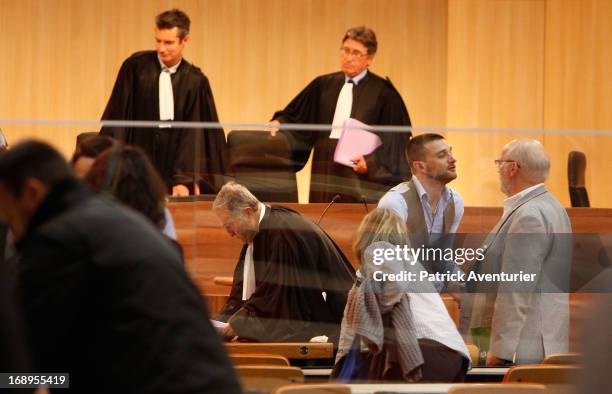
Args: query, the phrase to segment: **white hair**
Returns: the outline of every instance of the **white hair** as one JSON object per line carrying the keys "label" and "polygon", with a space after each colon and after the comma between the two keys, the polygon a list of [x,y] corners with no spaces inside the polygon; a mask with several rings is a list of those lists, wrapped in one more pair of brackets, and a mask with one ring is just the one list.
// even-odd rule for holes
{"label": "white hair", "polygon": [[543,146],[539,141],[530,139],[515,139],[505,145],[504,150],[506,154],[506,159],[510,159],[516,161],[525,175],[528,181],[535,183],[540,183],[545,182],[549,175],[550,169],[550,160],[548,155],[545,151]]}
{"label": "white hair", "polygon": [[257,211],[259,204],[259,200],[245,187],[233,181],[230,181],[224,185],[218,193],[213,203],[213,211],[218,209],[223,206],[226,208],[231,215],[242,215],[243,210],[246,208],[250,208]]}

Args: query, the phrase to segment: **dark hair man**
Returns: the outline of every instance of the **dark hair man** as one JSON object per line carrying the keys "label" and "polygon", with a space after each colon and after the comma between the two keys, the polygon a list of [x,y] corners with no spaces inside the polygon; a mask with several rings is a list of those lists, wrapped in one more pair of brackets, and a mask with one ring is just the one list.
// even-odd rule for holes
{"label": "dark hair man", "polygon": [[[406,148],[406,158],[410,165],[413,176],[411,180],[395,186],[384,195],[379,202],[378,207],[391,209],[405,221],[407,225],[412,246],[416,248],[423,246],[440,250],[451,247],[453,242],[453,235],[456,231],[462,218],[464,210],[463,199],[457,192],[446,186],[457,177],[456,168],[456,159],[450,146],[443,136],[436,134],[428,133],[419,135],[411,139]],[[435,260],[433,261],[421,261],[426,269],[432,272],[446,273],[446,271],[455,272],[460,269],[451,261]],[[442,290],[445,281],[439,281],[434,284],[438,291]]]}
{"label": "dark hair man", "polygon": [[[173,9],[156,16],[155,51],[144,51],[133,54],[122,65],[106,108],[102,116],[102,120],[129,120],[218,122],[218,117],[209,81],[199,68],[183,59],[183,51],[189,40],[190,19],[181,10]],[[103,127],[101,135],[108,135],[143,148],[174,195],[180,196],[203,193],[215,193],[221,185],[220,180],[224,171],[222,158],[225,147],[225,136],[221,129],[207,130],[160,127],[154,128],[131,128]]]}
{"label": "dark hair man", "polygon": [[120,392],[125,393],[200,393],[204,392],[239,393],[240,389],[225,351],[208,318],[208,312],[198,291],[189,279],[181,264],[179,252],[141,215],[108,199],[96,195],[76,180],[64,158],[53,148],[41,142],[27,141],[0,155],[0,218],[8,223],[14,235],[19,256],[18,280],[34,372],[70,373],[70,386],[73,392],[96,393]]}

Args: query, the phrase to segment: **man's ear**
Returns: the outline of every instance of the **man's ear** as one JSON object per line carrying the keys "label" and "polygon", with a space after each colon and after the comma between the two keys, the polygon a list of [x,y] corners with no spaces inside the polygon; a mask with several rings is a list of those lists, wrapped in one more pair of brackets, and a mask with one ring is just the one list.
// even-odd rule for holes
{"label": "man's ear", "polygon": [[183,41],[180,43],[185,44],[189,41],[189,37],[190,37],[188,33],[181,41]]}
{"label": "man's ear", "polygon": [[44,183],[39,180],[35,178],[29,178],[24,181],[20,198],[24,206],[30,213],[34,213],[42,202],[46,196],[48,192],[48,187]]}

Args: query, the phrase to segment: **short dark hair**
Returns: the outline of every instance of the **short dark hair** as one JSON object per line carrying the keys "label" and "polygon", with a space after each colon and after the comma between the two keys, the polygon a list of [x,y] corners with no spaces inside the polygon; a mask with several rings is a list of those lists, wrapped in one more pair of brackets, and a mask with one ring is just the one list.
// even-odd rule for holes
{"label": "short dark hair", "polygon": [[352,39],[361,43],[367,48],[368,55],[374,55],[377,50],[377,41],[376,36],[373,30],[365,26],[359,26],[348,29],[345,34],[342,41],[344,43],[348,39]]}
{"label": "short dark hair", "polygon": [[156,16],[156,27],[161,30],[162,29],[171,29],[177,27],[179,31],[179,37],[181,41],[189,34],[190,26],[190,20],[188,16],[182,11],[175,8],[164,12]]}
{"label": "short dark hair", "polygon": [[78,145],[72,157],[71,162],[74,165],[78,159],[82,157],[91,158],[95,159],[99,155],[106,150],[115,146],[119,143],[111,137],[96,135],[86,139]]}
{"label": "short dark hair", "polygon": [[406,147],[406,151],[405,152],[407,160],[412,169],[413,165],[413,161],[422,161],[425,157],[425,145],[430,142],[440,140],[445,138],[441,135],[433,133],[426,133],[414,137],[410,140]]}
{"label": "short dark hair", "polygon": [[166,186],[143,150],[135,146],[120,146],[107,150],[98,156],[84,180],[98,191],[106,191],[112,194],[116,199],[141,213],[148,218],[157,226],[161,228],[165,225],[165,208]]}
{"label": "short dark hair", "polygon": [[12,193],[17,197],[21,196],[22,189],[25,181],[30,178],[37,179],[50,188],[55,184],[61,181],[74,178],[73,172],[64,157],[55,149],[49,145],[43,142],[33,140],[29,140],[19,143],[10,149],[0,153],[0,182]]}

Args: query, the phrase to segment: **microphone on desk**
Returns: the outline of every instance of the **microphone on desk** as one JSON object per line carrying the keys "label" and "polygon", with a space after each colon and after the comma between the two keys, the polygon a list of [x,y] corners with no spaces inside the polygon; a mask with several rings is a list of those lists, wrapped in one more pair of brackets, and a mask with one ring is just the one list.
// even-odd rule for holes
{"label": "microphone on desk", "polygon": [[360,197],[361,197],[361,201],[363,202],[366,212],[366,214],[370,212],[369,211],[366,198],[365,195],[362,194]]}
{"label": "microphone on desk", "polygon": [[339,194],[335,194],[332,199],[328,205],[326,207],[319,218],[316,224],[319,225],[322,219],[328,210],[335,202],[341,198],[341,195]]}

